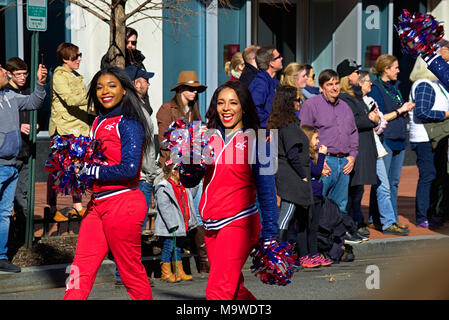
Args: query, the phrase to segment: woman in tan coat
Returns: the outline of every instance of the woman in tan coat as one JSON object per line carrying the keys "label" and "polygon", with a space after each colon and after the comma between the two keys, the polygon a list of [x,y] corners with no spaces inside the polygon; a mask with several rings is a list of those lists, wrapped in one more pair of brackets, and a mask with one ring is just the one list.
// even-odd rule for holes
{"label": "woman in tan coat", "polygon": [[[51,87],[51,115],[49,123],[49,134],[52,138],[55,135],[63,135],[88,136],[89,134],[87,91],[82,76],[76,72],[80,65],[82,55],[77,46],[70,43],[61,43],[58,47],[56,52],[57,58],[63,64],[54,70]],[[56,207],[57,201],[57,196],[56,189],[51,188],[55,182],[54,176],[50,173],[47,182],[47,202],[50,212],[50,216],[53,216],[55,221],[66,221],[65,213],[71,216],[83,215],[84,211],[81,200],[81,195],[77,194],[73,194],[73,207],[66,212],[58,211]]]}
{"label": "woman in tan coat", "polygon": [[[179,74],[176,86],[170,90],[176,92],[173,98],[168,102],[162,105],[156,115],[158,126],[159,143],[164,140],[164,134],[171,123],[184,117],[189,121],[201,120],[198,104],[198,93],[204,92],[208,86],[200,84],[197,75],[194,71],[183,71]],[[200,224],[197,228],[193,237],[199,258],[199,272],[209,272],[209,265],[204,240],[205,230],[198,212],[196,210],[196,214]],[[170,151],[161,148],[159,161],[162,167],[170,157]],[[199,202],[195,201],[201,197],[201,186],[198,191],[194,190],[195,195],[194,199],[194,204],[197,210]]]}

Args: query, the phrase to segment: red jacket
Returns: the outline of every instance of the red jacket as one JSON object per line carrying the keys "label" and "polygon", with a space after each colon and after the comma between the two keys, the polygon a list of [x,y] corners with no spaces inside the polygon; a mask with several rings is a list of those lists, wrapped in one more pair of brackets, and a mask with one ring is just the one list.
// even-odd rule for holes
{"label": "red jacket", "polygon": [[125,118],[121,114],[119,107],[105,117],[101,116],[97,117],[94,122],[91,129],[90,138],[103,140],[102,151],[106,159],[105,163],[99,167],[93,186],[93,192],[100,192],[133,188],[137,187],[139,182],[144,134],[143,128],[137,120],[132,120]]}
{"label": "red jacket", "polygon": [[247,137],[242,131],[238,131],[226,145],[220,135],[213,136],[211,142],[217,155],[213,164],[208,166],[205,174],[204,183],[204,190],[201,198],[199,207],[200,213],[204,221],[205,228],[211,230],[216,230],[235,220],[257,213],[257,209],[255,206],[257,190],[251,165],[251,152],[254,150]]}

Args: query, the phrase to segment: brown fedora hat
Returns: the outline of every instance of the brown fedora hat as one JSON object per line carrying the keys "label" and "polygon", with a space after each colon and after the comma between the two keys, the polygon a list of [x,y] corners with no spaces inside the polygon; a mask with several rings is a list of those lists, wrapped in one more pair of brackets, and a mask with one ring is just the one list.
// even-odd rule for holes
{"label": "brown fedora hat", "polygon": [[175,87],[170,90],[172,91],[176,91],[178,87],[182,86],[186,86],[193,87],[197,88],[198,93],[200,93],[206,90],[207,86],[200,84],[197,75],[194,71],[183,71],[179,74],[178,79],[178,81]]}

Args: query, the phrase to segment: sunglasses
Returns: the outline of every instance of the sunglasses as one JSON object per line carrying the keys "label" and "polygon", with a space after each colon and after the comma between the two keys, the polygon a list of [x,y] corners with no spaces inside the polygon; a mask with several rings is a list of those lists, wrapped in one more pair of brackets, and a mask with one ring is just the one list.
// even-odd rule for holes
{"label": "sunglasses", "polygon": [[137,41],[127,41],[127,43],[130,43],[132,45],[136,45],[137,43]]}
{"label": "sunglasses", "polygon": [[82,53],[78,53],[78,55],[77,53],[72,61],[79,60],[77,59],[82,58]]}
{"label": "sunglasses", "polygon": [[316,74],[314,74],[310,77],[314,80],[316,79]]}
{"label": "sunglasses", "polygon": [[273,58],[272,62],[273,61],[274,61],[283,57],[279,54],[277,57]]}
{"label": "sunglasses", "polygon": [[300,104],[302,104],[302,99],[299,97],[297,98],[292,101],[297,102]]}

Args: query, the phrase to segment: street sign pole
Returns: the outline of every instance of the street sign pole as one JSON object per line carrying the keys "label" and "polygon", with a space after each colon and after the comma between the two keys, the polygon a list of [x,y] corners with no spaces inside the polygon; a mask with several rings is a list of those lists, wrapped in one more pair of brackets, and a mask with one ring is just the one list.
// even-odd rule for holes
{"label": "street sign pole", "polygon": [[[34,91],[37,79],[36,75],[39,63],[38,57],[39,47],[39,32],[44,32],[47,28],[47,0],[27,0],[27,30],[32,31],[31,40],[31,66],[30,70],[31,76],[31,91]],[[34,215],[35,189],[36,145],[36,137],[37,111],[35,110],[30,112],[30,133],[29,138],[32,146],[28,164],[29,165],[28,180],[27,211],[26,222],[25,245],[27,249],[31,248],[34,237],[34,225],[33,221]]]}

